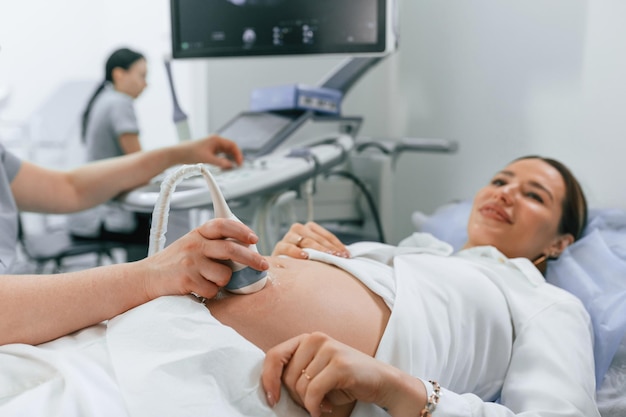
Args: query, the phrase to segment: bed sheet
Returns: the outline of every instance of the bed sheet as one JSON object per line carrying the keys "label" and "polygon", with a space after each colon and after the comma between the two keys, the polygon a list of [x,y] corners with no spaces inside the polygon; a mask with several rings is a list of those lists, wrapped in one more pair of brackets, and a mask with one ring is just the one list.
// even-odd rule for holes
{"label": "bed sheet", "polygon": [[128,415],[116,382],[113,369],[110,365],[106,340],[106,324],[102,323],[53,341],[36,346],[21,344],[15,344],[0,346],[0,416],[27,416],[72,417],[76,416],[97,417],[105,417],[109,416],[124,417]]}
{"label": "bed sheet", "polygon": [[273,408],[267,407],[260,381],[263,352],[230,328],[219,323],[204,306],[190,297],[179,296],[160,298],[129,311],[109,321],[48,343],[35,346],[16,344],[0,346],[0,416],[93,417],[225,416],[234,417],[306,417],[306,413],[283,391],[280,402]]}
{"label": "bed sheet", "polygon": [[264,357],[263,352],[232,329],[223,325],[211,315],[204,305],[200,304],[193,297],[172,296],[160,298],[114,318],[108,324],[107,341],[112,363],[127,408],[131,417],[177,416],[306,417],[306,413],[283,392],[279,404],[273,408],[267,406],[260,382],[261,369]]}
{"label": "bed sheet", "polygon": [[602,417],[626,417],[626,335],[620,345],[612,361],[611,365],[607,371],[600,387],[597,392],[597,399],[598,407]]}

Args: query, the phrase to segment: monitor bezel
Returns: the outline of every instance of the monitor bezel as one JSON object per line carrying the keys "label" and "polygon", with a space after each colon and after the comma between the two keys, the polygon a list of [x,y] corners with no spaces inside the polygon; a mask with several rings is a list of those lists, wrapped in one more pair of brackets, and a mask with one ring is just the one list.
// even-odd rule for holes
{"label": "monitor bezel", "polygon": [[267,50],[261,50],[253,49],[247,50],[243,48],[235,50],[231,48],[206,50],[183,50],[179,47],[180,39],[178,18],[179,14],[178,5],[181,0],[170,0],[171,51],[173,59],[198,58],[235,58],[258,57],[309,56],[321,55],[354,56],[382,56],[393,52],[397,47],[397,13],[396,0],[376,0],[379,12],[378,19],[378,26],[383,29],[379,31],[377,43],[366,45],[361,44],[357,45],[346,44],[342,45],[336,45],[331,49],[313,48],[307,51],[297,48],[293,49],[287,48]]}

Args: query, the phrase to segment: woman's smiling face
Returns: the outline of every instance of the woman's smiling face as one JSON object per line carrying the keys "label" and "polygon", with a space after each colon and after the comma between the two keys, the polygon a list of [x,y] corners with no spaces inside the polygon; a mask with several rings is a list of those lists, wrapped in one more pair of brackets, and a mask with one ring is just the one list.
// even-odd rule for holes
{"label": "woman's smiling face", "polygon": [[495,175],[488,185],[483,188],[476,194],[468,225],[468,241],[465,247],[490,245],[495,247],[509,258],[523,257],[533,260],[543,255],[559,254],[570,242],[569,235],[559,235],[558,230],[562,214],[562,206],[565,195],[565,183],[559,171],[540,159],[531,158],[514,161]]}

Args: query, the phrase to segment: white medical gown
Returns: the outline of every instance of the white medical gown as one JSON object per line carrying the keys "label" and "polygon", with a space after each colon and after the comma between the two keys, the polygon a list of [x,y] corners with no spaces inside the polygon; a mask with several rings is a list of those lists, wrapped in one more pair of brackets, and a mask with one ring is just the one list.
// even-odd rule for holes
{"label": "white medical gown", "polygon": [[[393,267],[392,281],[382,285],[376,277],[382,274],[361,274],[362,281],[394,307],[376,355],[378,359],[394,365],[419,378],[437,380],[445,388],[433,417],[499,417],[519,415],[549,417],[599,416],[595,401],[595,386],[591,323],[588,314],[579,300],[569,293],[548,283],[528,259],[508,259],[493,247],[480,247],[464,250],[454,255],[448,245],[424,234],[415,234],[396,247],[372,243],[359,243],[350,248],[353,256],[371,258]],[[352,417],[388,415],[376,406],[360,403],[353,412]],[[340,266],[351,262],[311,253],[315,256]],[[424,381],[430,393],[433,389],[428,382]]]}

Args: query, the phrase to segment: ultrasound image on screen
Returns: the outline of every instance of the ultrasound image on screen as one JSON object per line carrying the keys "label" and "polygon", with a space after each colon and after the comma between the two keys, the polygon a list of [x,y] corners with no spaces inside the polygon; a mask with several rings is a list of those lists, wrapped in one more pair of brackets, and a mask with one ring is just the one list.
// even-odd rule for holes
{"label": "ultrasound image on screen", "polygon": [[177,58],[192,57],[267,55],[296,54],[380,52],[385,48],[384,31],[386,10],[384,0],[171,0],[173,56]]}

